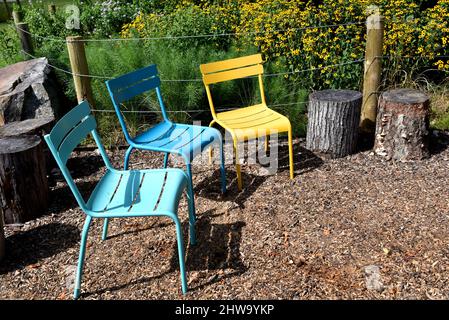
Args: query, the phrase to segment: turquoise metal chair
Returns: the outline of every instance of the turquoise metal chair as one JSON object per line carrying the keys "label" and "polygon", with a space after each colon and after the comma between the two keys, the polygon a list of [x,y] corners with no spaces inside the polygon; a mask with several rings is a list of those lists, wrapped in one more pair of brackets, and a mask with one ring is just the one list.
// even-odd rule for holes
{"label": "turquoise metal chair", "polygon": [[[189,204],[193,203],[192,193],[188,182],[188,178],[184,171],[179,169],[121,170],[114,169],[111,165],[96,129],[96,121],[92,114],[88,103],[84,101],[65,115],[44,138],[48,145],[67,183],[81,208],[87,215],[82,232],[81,243],[74,293],[74,299],[78,298],[80,294],[80,288],[88,230],[93,218],[105,218],[102,240],[107,238],[108,218],[136,217],[149,216],[165,216],[170,218],[174,221],[176,229],[182,288],[182,292],[186,294],[187,288],[185,269],[183,238],[181,224],[177,214],[179,201],[183,191],[187,187],[187,196]],[[83,199],[66,166],[66,162],[74,149],[89,133],[93,136],[106,167],[106,171],[92,192],[87,202]],[[195,245],[195,216],[189,205],[190,240],[191,244]]]}
{"label": "turquoise metal chair", "polygon": [[[224,162],[223,146],[221,133],[216,129],[208,127],[175,123],[168,119],[164,104],[162,98],[160,87],[161,82],[158,73],[156,65],[149,66],[107,81],[106,84],[126,140],[129,146],[125,154],[124,168],[128,169],[129,157],[134,149],[148,150],[165,153],[164,162],[164,168],[167,168],[168,157],[171,153],[179,155],[184,159],[186,166],[186,172],[189,178],[189,182],[191,192],[190,197],[194,200],[191,163],[195,156],[199,154],[209,146],[216,144],[220,151],[221,167],[220,165],[221,176],[222,192],[226,193],[226,180]],[[120,105],[145,92],[155,89],[162,114],[162,121],[144,132],[134,137],[130,135],[121,111]],[[193,200],[192,209],[195,213],[194,201]]]}

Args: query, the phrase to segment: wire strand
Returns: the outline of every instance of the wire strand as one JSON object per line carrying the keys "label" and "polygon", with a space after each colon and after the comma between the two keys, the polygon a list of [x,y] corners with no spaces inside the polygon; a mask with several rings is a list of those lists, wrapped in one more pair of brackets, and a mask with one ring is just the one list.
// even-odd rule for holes
{"label": "wire strand", "polygon": [[[311,26],[295,28],[281,29],[276,29],[270,32],[264,31],[245,32],[223,33],[210,34],[192,35],[168,36],[153,37],[125,38],[114,38],[92,39],[94,38],[77,40],[75,39],[69,41],[71,42],[105,42],[128,41],[162,40],[174,40],[183,39],[202,38],[221,37],[225,37],[245,35],[250,35],[263,34],[284,32],[291,31],[297,31],[313,29],[330,28],[338,27],[342,26],[359,25],[365,24],[365,22],[346,22],[348,23]],[[66,39],[53,37],[43,36],[37,35],[30,32],[21,28],[16,25],[17,29],[33,37],[39,38],[45,40],[53,41],[66,42]]]}
{"label": "wire strand", "polygon": [[[270,77],[300,73],[319,70],[341,66],[351,64],[359,63],[365,60],[363,59],[359,59],[357,60],[349,61],[336,64],[323,66],[300,70],[296,70],[288,72],[284,72],[269,74],[264,74],[263,77]],[[92,78],[103,79],[112,79],[115,77],[107,76],[93,75],[79,74],[60,68],[51,64],[48,61],[47,64],[48,66],[54,69],[73,76]],[[202,80],[200,77],[195,79],[161,79],[161,82],[201,82]],[[37,57],[22,50],[20,51],[25,54],[34,59],[38,58]]]}

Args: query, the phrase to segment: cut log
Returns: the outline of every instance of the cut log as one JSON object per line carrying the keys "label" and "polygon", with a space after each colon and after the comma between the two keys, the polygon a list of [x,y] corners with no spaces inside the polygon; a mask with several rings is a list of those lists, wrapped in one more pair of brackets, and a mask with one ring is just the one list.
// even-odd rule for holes
{"label": "cut log", "polygon": [[[40,118],[32,119],[21,121],[16,121],[8,123],[3,126],[0,126],[0,138],[11,137],[16,137],[24,135],[36,135],[42,137],[46,134],[50,132],[54,124],[54,117],[48,117],[46,118]],[[47,174],[49,174],[51,170],[57,166],[53,156],[45,143],[43,143],[43,150],[45,157],[47,168]]]}
{"label": "cut log", "polygon": [[377,118],[374,150],[376,154],[383,157],[387,160],[397,160],[401,161],[412,160],[420,160],[430,156],[429,149],[429,98],[425,93],[411,89],[395,89],[383,93],[380,98]]}
{"label": "cut log", "polygon": [[50,132],[54,122],[53,116],[48,118],[42,118],[32,119],[21,121],[16,121],[8,123],[0,127],[0,138],[17,136],[24,135],[37,135],[42,137],[45,134]]}
{"label": "cut log", "polygon": [[5,254],[5,238],[3,224],[3,217],[0,211],[0,263],[3,258]]}
{"label": "cut log", "polygon": [[326,154],[332,158],[343,157],[356,151],[357,145],[358,125],[359,127],[362,98],[361,92],[350,90],[324,90],[312,93],[309,97],[308,118],[308,123],[306,143],[307,148],[312,151]]}
{"label": "cut log", "polygon": [[[11,137],[16,137],[24,135],[36,135],[42,137],[46,134],[50,132],[53,126],[54,122],[54,117],[49,117],[47,118],[42,118],[32,119],[21,121],[15,121],[8,123],[3,126],[0,126],[0,138]],[[56,162],[48,148],[46,143],[43,143],[43,147],[42,149],[44,153],[47,172],[48,175],[52,169],[57,167]]]}
{"label": "cut log", "polygon": [[48,206],[48,188],[45,159],[42,148],[44,144],[39,136],[21,136],[19,137],[6,137],[0,139],[0,215],[3,215],[6,224],[19,223],[23,223],[39,216],[44,213]]}

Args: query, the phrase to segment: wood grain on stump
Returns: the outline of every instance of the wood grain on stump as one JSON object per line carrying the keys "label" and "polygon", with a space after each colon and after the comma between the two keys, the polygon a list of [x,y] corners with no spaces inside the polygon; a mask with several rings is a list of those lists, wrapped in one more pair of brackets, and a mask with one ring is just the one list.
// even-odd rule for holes
{"label": "wood grain on stump", "polygon": [[3,258],[5,254],[5,238],[3,224],[3,218],[1,212],[0,213],[0,263]]}
{"label": "wood grain on stump", "polygon": [[383,157],[388,160],[419,160],[429,157],[429,98],[425,93],[411,89],[395,89],[383,93],[380,98],[377,118],[374,150],[376,154]]}
{"label": "wood grain on stump", "polygon": [[362,99],[362,95],[360,92],[351,90],[325,90],[312,93],[309,97],[308,116],[308,123],[306,145],[309,150],[326,154],[333,158],[343,157],[356,151],[357,145],[357,138]]}
{"label": "wood grain on stump", "polygon": [[40,137],[36,136],[21,136],[17,137],[8,137],[0,138],[0,214],[3,214],[4,220],[6,224],[17,223],[23,223],[39,216],[44,213],[48,205],[48,189],[45,159],[43,151],[43,143]]}
{"label": "wood grain on stump", "polygon": [[[50,132],[54,124],[54,117],[45,117],[43,118],[39,118],[20,121],[15,121],[8,123],[3,126],[0,126],[0,138],[11,137],[16,137],[24,135],[36,135],[42,137],[46,134]],[[43,143],[43,151],[45,156],[46,166],[47,173],[49,174],[53,168],[58,167],[46,143]]]}
{"label": "wood grain on stump", "polygon": [[43,118],[30,119],[21,121],[14,121],[6,124],[0,127],[0,138],[7,137],[11,137],[23,135],[35,135],[42,136],[45,134],[50,132],[54,122],[54,117],[47,117]]}

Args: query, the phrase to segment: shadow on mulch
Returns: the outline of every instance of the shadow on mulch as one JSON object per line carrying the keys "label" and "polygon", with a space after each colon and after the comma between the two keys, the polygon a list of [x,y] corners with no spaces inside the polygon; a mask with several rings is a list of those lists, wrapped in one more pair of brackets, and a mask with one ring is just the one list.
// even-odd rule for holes
{"label": "shadow on mulch", "polygon": [[[52,214],[50,213],[58,214],[65,211],[69,209],[80,208],[73,194],[67,184],[64,184],[64,187],[56,188],[50,191],[50,206],[46,214]],[[81,194],[86,201],[95,187],[98,181],[85,181],[83,182],[77,182],[76,184]]]}
{"label": "shadow on mulch", "polygon": [[[211,223],[211,218],[219,215],[211,215],[211,211],[207,211],[196,221],[196,229],[197,243],[194,247],[190,245],[187,249],[186,262],[186,267],[188,271],[197,271],[222,270],[221,274],[216,274],[209,278],[206,282],[196,286],[190,286],[189,290],[198,290],[204,287],[225,279],[243,274],[248,269],[244,264],[240,258],[240,246],[242,235],[242,229],[246,224],[242,221],[224,224]],[[170,270],[175,270],[179,269],[179,265],[176,245],[174,251],[170,265]],[[188,232],[188,222],[183,225],[185,239]]]}
{"label": "shadow on mulch", "polygon": [[449,146],[449,133],[442,131],[437,131],[437,136],[431,135],[429,149],[431,155],[435,155],[444,152]]}
{"label": "shadow on mulch", "polygon": [[265,176],[259,176],[246,173],[243,168],[241,172],[243,184],[243,191],[238,191],[236,171],[234,170],[230,171],[228,166],[226,173],[227,187],[227,192],[223,195],[221,191],[221,179],[220,170],[215,170],[212,175],[212,177],[207,177],[201,181],[194,184],[195,193],[201,197],[217,201],[232,201],[237,204],[240,208],[244,208],[244,203],[248,197],[250,197],[263,183],[268,178]]}
{"label": "shadow on mulch", "polygon": [[80,241],[80,230],[76,227],[71,225],[59,223],[51,223],[26,231],[17,233],[7,238],[6,239],[6,256],[0,265],[0,274],[3,274],[37,264],[43,259],[53,256],[74,246]]}
{"label": "shadow on mulch", "polygon": [[[98,172],[104,165],[102,158],[98,155],[88,155],[90,156],[77,157],[73,157],[68,159],[67,163],[67,167],[71,174],[73,179],[88,177]],[[66,181],[59,171],[55,174],[49,174],[48,182],[50,186],[55,186],[57,181]],[[52,166],[52,169],[59,169],[55,162]],[[53,160],[53,157],[50,158]]]}
{"label": "shadow on mulch", "polygon": [[[186,251],[186,266],[188,282],[192,271],[224,270],[220,274],[216,274],[209,278],[206,282],[196,286],[189,285],[189,291],[198,290],[204,287],[225,279],[243,274],[248,269],[240,259],[240,246],[242,235],[242,229],[246,224],[242,221],[226,224],[219,224],[211,223],[211,218],[218,215],[211,215],[211,211],[207,211],[196,221],[196,229],[197,243],[195,246],[189,245]],[[124,284],[106,288],[93,292],[82,294],[85,297],[94,294],[102,294],[106,292],[117,291],[133,285],[147,283],[163,277],[166,275],[179,270],[178,249],[177,244],[174,245],[169,270],[165,271],[160,274],[150,277],[142,277]],[[182,224],[184,239],[184,244],[186,244],[189,236],[189,224],[187,222]],[[129,232],[124,232],[108,238],[118,237]],[[130,233],[136,233],[144,230],[135,230]]]}
{"label": "shadow on mulch", "polygon": [[[321,166],[324,162],[321,158],[311,151],[301,146],[299,142],[293,144],[293,163],[295,175],[300,175],[306,173],[315,169]],[[279,147],[278,155],[278,164],[280,172],[289,171],[289,156],[288,145]]]}
{"label": "shadow on mulch", "polygon": [[[83,178],[84,177],[88,177],[96,173],[103,167],[104,167],[104,163],[100,155],[91,155],[87,156],[79,157],[74,157],[70,158],[67,162],[67,167],[70,171],[73,179]],[[60,179],[63,179],[62,175]]]}
{"label": "shadow on mulch", "polygon": [[[227,191],[225,195],[221,195],[221,177],[219,169],[215,170],[211,176],[207,177],[194,185],[195,192],[200,196],[209,199],[217,201],[232,201],[237,204],[240,208],[244,208],[244,203],[264,182],[269,177],[265,175],[257,175],[245,173],[245,164],[242,168],[243,191],[238,191],[235,167],[231,166],[227,166],[226,170],[227,186]],[[308,149],[301,147],[299,142],[293,143],[293,158],[295,175],[300,175],[313,170],[319,167],[324,163],[322,159]],[[278,172],[289,171],[289,157],[288,144],[279,146],[278,153]],[[262,167],[267,167],[270,165],[262,165],[258,164]]]}

